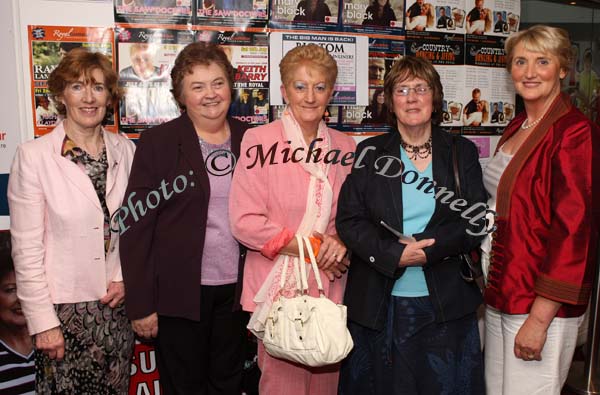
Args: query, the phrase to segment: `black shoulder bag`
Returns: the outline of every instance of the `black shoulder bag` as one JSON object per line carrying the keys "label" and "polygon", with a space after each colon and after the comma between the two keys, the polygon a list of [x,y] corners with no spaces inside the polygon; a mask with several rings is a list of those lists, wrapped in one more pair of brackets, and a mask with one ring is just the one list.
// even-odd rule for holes
{"label": "black shoulder bag", "polygon": [[[482,293],[485,287],[480,257],[478,250],[477,249],[469,253],[460,253],[458,256],[460,263],[460,275],[465,281],[470,283],[475,282]],[[453,136],[452,141],[452,147],[453,169],[455,184],[456,194],[458,198],[462,198],[460,178],[456,144],[456,137]]]}

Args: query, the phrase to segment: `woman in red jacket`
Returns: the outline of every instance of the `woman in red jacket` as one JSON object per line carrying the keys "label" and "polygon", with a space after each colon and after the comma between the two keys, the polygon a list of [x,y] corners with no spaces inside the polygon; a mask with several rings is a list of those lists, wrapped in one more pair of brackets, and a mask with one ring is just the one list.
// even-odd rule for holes
{"label": "woman in red jacket", "polygon": [[487,305],[485,362],[487,395],[558,394],[567,376],[576,342],[577,332],[590,297],[598,237],[599,207],[592,204],[600,199],[600,132],[581,112],[571,105],[569,97],[561,92],[561,81],[569,71],[571,47],[567,32],[561,29],[538,25],[514,35],[506,41],[507,66],[518,94],[523,98],[525,110],[508,125],[484,174],[484,183],[491,196],[488,205],[497,212],[495,224],[498,228],[483,244],[484,262],[490,262],[485,299]]}

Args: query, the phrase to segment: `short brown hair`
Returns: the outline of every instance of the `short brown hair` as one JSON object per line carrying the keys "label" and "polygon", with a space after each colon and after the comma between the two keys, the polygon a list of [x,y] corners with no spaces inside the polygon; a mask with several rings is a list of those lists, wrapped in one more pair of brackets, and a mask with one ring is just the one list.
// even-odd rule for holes
{"label": "short brown hair", "polygon": [[286,85],[291,82],[292,74],[296,68],[302,65],[309,64],[317,67],[323,70],[325,77],[330,88],[334,86],[337,78],[338,70],[336,61],[328,52],[325,48],[315,44],[308,44],[295,47],[286,53],[279,65],[282,83]]}
{"label": "short brown hair", "polygon": [[82,47],[72,49],[65,55],[58,65],[51,73],[48,78],[48,86],[50,93],[50,97],[54,102],[56,108],[59,114],[66,115],[66,106],[59,100],[68,84],[77,81],[81,76],[85,82],[96,82],[91,75],[93,71],[97,69],[101,71],[105,79],[104,84],[109,93],[109,100],[110,106],[115,105],[121,96],[121,92],[118,86],[118,76],[114,70],[110,59],[101,53],[97,52],[92,52]]}
{"label": "short brown hair", "polygon": [[433,104],[432,123],[437,124],[441,123],[443,100],[443,89],[439,74],[433,66],[428,60],[419,57],[411,56],[405,56],[395,62],[386,77],[384,83],[385,101],[391,116],[387,117],[391,123],[390,126],[396,127],[397,118],[393,111],[393,92],[396,84],[411,78],[419,78],[425,81],[431,87]]}
{"label": "short brown hair", "polygon": [[510,36],[505,43],[505,50],[507,57],[507,68],[510,73],[512,67],[512,63],[514,56],[514,50],[518,44],[522,43],[525,49],[530,51],[554,55],[558,58],[560,67],[565,73],[569,72],[571,66],[571,62],[574,56],[568,32],[562,28],[552,27],[544,25],[535,25],[527,29],[521,31]]}
{"label": "short brown hair", "polygon": [[233,95],[234,69],[222,48],[218,44],[203,42],[195,42],[188,45],[178,54],[171,72],[172,87],[171,91],[175,99],[181,108],[185,109],[185,105],[180,100],[183,88],[183,80],[186,75],[192,74],[194,67],[198,65],[207,66],[214,63],[222,69],[228,81],[230,89]]}

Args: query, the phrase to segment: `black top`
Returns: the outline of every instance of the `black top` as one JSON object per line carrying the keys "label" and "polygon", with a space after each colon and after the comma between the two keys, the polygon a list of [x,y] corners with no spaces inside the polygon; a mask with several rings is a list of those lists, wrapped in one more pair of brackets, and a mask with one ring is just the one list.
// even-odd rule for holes
{"label": "black top", "polygon": [[[403,228],[402,177],[394,177],[400,170],[400,139],[398,130],[365,140],[358,145],[355,165],[343,185],[339,196],[336,223],[338,234],[352,252],[352,257],[344,301],[348,309],[348,319],[368,328],[382,329],[385,322],[393,285],[406,269],[397,266],[405,247],[391,233],[379,224],[381,220],[401,232]],[[473,220],[474,225],[469,223],[469,219],[484,211],[487,194],[483,185],[481,168],[478,159],[478,150],[470,140],[456,135],[462,195],[468,203],[460,212],[450,209],[449,204],[457,199],[442,194],[436,199],[435,210],[424,232],[413,235],[416,239],[435,238],[435,244],[425,249],[427,261],[423,268],[430,296],[438,322],[453,320],[475,311],[482,301],[481,295],[475,283],[466,283],[460,275],[457,254],[470,251],[478,246],[482,237],[469,235],[468,230],[474,233],[481,232],[485,222]],[[432,164],[433,178],[437,184],[435,193],[441,193],[440,187],[447,188],[449,193],[455,189],[451,152],[452,136],[437,127],[432,132]],[[380,174],[390,156],[397,158],[384,174]],[[465,210],[477,203],[481,203],[470,213]],[[428,185],[424,184],[424,194]],[[461,211],[466,218],[461,217]]]}
{"label": "black top", "polygon": [[[197,134],[187,113],[183,113],[180,117],[143,132],[138,143],[123,204],[128,205],[132,201],[130,211],[136,207],[137,222],[131,212],[125,222],[125,227],[130,226],[120,237],[120,253],[123,276],[125,284],[127,313],[130,319],[139,319],[156,312],[162,315],[185,318],[198,321],[200,317],[200,299],[201,267],[210,192],[209,179]],[[239,157],[241,140],[248,125],[228,117],[231,134],[231,150],[235,158]],[[240,248],[240,260],[239,277],[243,272],[244,248]],[[146,211],[143,216],[136,202],[141,202]],[[154,209],[149,203],[156,205],[156,200],[160,201]],[[238,296],[242,282],[238,281]]]}

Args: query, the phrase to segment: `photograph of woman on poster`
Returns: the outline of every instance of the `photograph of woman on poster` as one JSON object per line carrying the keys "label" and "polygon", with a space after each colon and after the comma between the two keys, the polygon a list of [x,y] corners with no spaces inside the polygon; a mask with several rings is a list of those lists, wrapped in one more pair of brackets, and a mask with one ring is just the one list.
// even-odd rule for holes
{"label": "photograph of woman on poster", "polygon": [[366,116],[362,119],[361,123],[364,124],[387,123],[387,119],[388,109],[385,103],[385,96],[383,88],[377,88],[379,89],[372,90],[373,94],[370,103],[365,110]]}
{"label": "photograph of woman on poster", "polygon": [[366,9],[365,13],[365,17],[362,23],[363,26],[367,25],[382,26],[390,26],[390,22],[397,20],[396,16],[392,8],[389,0],[373,0],[372,4]]}
{"label": "photograph of woman on poster", "polygon": [[331,16],[331,12],[324,0],[302,0],[297,4],[296,15],[293,21],[304,22],[324,22],[326,17]]}
{"label": "photograph of woman on poster", "polygon": [[406,30],[424,31],[428,28],[432,28],[434,25],[435,16],[434,13],[434,7],[429,3],[423,3],[420,9],[420,14],[416,16],[412,17],[407,17],[406,26]]}

